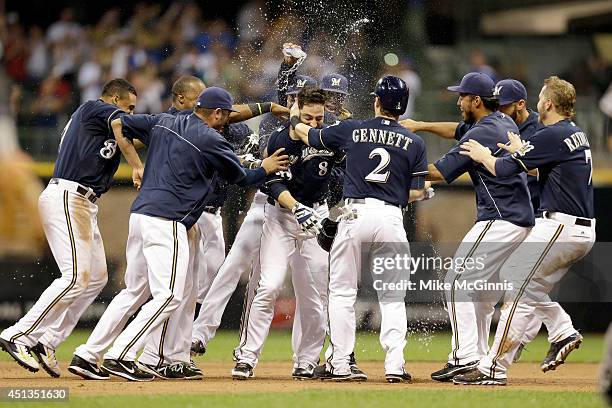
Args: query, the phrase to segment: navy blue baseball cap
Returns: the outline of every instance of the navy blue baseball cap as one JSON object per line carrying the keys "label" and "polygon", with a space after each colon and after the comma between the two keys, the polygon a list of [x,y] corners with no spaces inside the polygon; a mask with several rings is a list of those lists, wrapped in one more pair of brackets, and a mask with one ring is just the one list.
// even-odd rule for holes
{"label": "navy blue baseball cap", "polygon": [[334,74],[325,75],[321,80],[321,89],[325,91],[333,92],[342,94],[349,95],[348,88],[348,81],[346,77],[340,74]]}
{"label": "navy blue baseball cap", "polygon": [[527,101],[527,92],[525,87],[520,81],[513,79],[505,79],[498,82],[495,86],[494,91],[494,95],[499,101],[500,106],[507,105],[511,103],[516,102],[522,99]]}
{"label": "navy blue baseball cap", "polygon": [[294,82],[287,88],[286,95],[294,95],[299,93],[303,88],[308,87],[317,87],[317,81],[313,78],[309,76],[303,75],[296,75]]}
{"label": "navy blue baseball cap", "polygon": [[217,87],[209,87],[204,90],[200,95],[196,103],[196,107],[210,109],[215,109],[219,108],[224,110],[228,110],[234,112],[238,112],[232,108],[233,103],[233,99],[229,92],[223,88]]}
{"label": "navy blue baseball cap", "polygon": [[491,78],[487,75],[479,72],[470,72],[462,78],[460,85],[446,87],[449,91],[485,97],[492,97],[495,86],[495,84]]}

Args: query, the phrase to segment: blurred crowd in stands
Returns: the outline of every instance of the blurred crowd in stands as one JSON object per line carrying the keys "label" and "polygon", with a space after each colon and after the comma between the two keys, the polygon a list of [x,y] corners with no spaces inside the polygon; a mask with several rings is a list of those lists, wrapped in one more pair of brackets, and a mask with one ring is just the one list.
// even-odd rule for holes
{"label": "blurred crowd in stands", "polygon": [[[81,102],[99,97],[102,84],[114,77],[124,77],[133,83],[139,92],[137,112],[162,112],[170,106],[170,86],[179,75],[190,74],[202,78],[208,86],[216,85],[228,88],[239,102],[276,99],[275,82],[281,58],[280,45],[287,40],[302,43],[309,55],[299,72],[318,78],[328,73],[338,72],[348,76],[352,92],[366,95],[376,77],[387,73],[402,77],[410,85],[412,96],[405,118],[414,114],[415,99],[421,91],[422,81],[412,60],[397,49],[390,61],[380,58],[372,42],[385,43],[379,38],[372,41],[357,24],[352,29],[340,29],[333,32],[315,27],[289,12],[272,13],[264,0],[251,0],[241,7],[232,25],[222,19],[212,19],[194,2],[174,2],[167,6],[142,2],[126,7],[105,9],[96,23],[85,25],[72,8],[63,9],[55,22],[46,27],[22,24],[17,13],[0,14],[0,37],[3,47],[2,61],[7,75],[14,82],[9,103],[21,126],[61,129],[70,114]],[[564,76],[575,84],[579,95],[588,94],[600,99],[610,84],[611,68],[594,56],[574,66]],[[480,50],[473,50],[459,70],[476,70],[488,74],[496,81],[500,75],[508,75],[508,70]],[[368,113],[370,104],[356,103],[356,96],[348,107]],[[336,17],[339,27],[352,21],[341,9]],[[424,71],[429,69],[421,60],[417,67]],[[434,84],[442,93],[445,88]],[[517,71],[515,78],[522,79]],[[605,107],[612,106],[612,100]]]}
{"label": "blurred crowd in stands", "polygon": [[[279,47],[288,37],[305,40],[309,55],[301,70],[317,78],[345,66],[341,53],[332,54],[321,46],[327,42],[319,40],[326,33],[306,34],[304,25],[286,14],[270,21],[266,17],[266,4],[262,1],[253,1],[243,6],[237,17],[235,29],[222,19],[209,20],[196,3],[174,3],[165,8],[157,4],[137,3],[128,18],[115,8],[104,11],[95,25],[80,25],[71,7],[64,9],[57,20],[48,27],[25,26],[20,23],[18,15],[10,13],[0,17],[5,36],[3,61],[8,76],[18,85],[15,105],[21,124],[55,127],[65,122],[65,118],[79,103],[98,97],[103,83],[114,77],[124,77],[133,83],[139,92],[137,112],[161,112],[170,105],[170,84],[181,75],[190,74],[202,78],[208,86],[217,85],[229,88],[238,101],[272,99],[275,94],[275,82],[282,55]],[[368,48],[357,36],[351,49],[354,55]]]}

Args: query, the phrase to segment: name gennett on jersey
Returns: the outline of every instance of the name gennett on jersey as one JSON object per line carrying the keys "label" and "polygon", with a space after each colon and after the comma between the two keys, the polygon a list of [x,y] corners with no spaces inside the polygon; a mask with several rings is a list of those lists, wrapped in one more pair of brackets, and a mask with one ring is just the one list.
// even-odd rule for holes
{"label": "name gennett on jersey", "polygon": [[352,140],[356,143],[374,143],[397,147],[407,151],[408,147],[413,141],[413,139],[402,134],[391,131],[381,129],[369,128],[353,129],[352,136]]}

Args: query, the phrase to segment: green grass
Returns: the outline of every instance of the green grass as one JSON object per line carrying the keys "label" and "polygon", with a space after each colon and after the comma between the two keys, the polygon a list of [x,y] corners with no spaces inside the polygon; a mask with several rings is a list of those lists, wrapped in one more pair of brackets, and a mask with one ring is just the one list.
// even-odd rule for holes
{"label": "green grass", "polygon": [[[425,334],[421,333],[410,334],[405,352],[408,364],[412,361],[437,361],[442,362],[446,360],[450,347],[450,334],[445,331]],[[263,352],[261,361],[289,361],[291,357],[290,331],[273,330],[267,340]],[[231,360],[231,353],[238,343],[237,331],[220,331],[210,343],[205,358],[209,362],[227,362]],[[379,342],[378,333],[360,332],[357,337],[356,346],[356,354],[359,361],[384,361],[384,353]],[[596,363],[601,361],[603,346],[603,336],[599,334],[585,334],[585,340],[580,349],[570,355],[568,362],[575,362]],[[85,330],[77,330],[57,349],[57,358],[68,362],[77,346],[86,342],[89,332]],[[522,361],[529,362],[540,362],[548,350],[548,343],[546,337],[541,335],[528,345],[522,356]],[[10,357],[5,353],[0,353],[0,361],[9,361]]]}
{"label": "green grass", "polygon": [[289,407],[293,408],[306,407],[349,407],[353,408],[366,407],[404,408],[409,407],[439,407],[466,408],[485,407],[489,408],[518,406],[522,408],[533,407],[577,408],[594,407],[605,407],[600,396],[594,393],[494,390],[485,391],[471,390],[457,390],[442,392],[435,390],[412,390],[408,387],[404,390],[376,391],[375,390],[343,391],[311,390],[292,393],[257,393],[192,395],[164,395],[71,397],[68,403],[55,403],[11,404],[11,406],[28,406],[35,407],[48,406],[100,407],[104,408],[120,406],[127,406],[131,408],[178,407],[213,407],[260,408]]}

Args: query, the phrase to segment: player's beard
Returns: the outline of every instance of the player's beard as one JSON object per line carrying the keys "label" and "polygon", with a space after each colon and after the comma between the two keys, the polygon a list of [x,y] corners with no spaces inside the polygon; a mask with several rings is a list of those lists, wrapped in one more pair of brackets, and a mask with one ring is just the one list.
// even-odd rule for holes
{"label": "player's beard", "polygon": [[463,117],[463,121],[468,124],[472,124],[476,122],[475,116],[474,115],[472,111],[462,111]]}
{"label": "player's beard", "polygon": [[518,115],[518,108],[515,106],[512,107],[514,108],[513,111],[507,116],[510,116],[511,120],[512,118],[514,122],[517,123]]}

